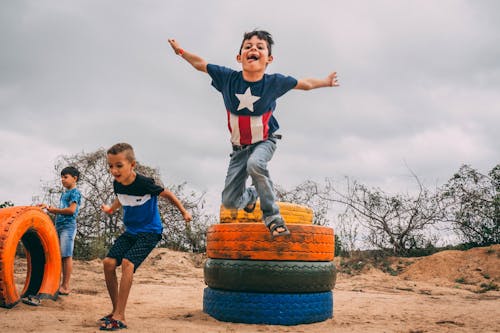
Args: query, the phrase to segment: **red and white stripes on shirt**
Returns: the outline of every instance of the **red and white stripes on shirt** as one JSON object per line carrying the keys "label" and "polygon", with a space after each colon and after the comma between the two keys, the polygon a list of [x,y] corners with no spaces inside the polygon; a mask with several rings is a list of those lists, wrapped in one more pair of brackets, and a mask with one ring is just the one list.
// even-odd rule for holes
{"label": "red and white stripes on shirt", "polygon": [[247,145],[266,140],[269,134],[269,120],[272,115],[272,111],[271,110],[261,115],[256,116],[242,115],[236,115],[228,111],[227,110],[228,122],[228,127],[231,134],[231,141],[233,145]]}

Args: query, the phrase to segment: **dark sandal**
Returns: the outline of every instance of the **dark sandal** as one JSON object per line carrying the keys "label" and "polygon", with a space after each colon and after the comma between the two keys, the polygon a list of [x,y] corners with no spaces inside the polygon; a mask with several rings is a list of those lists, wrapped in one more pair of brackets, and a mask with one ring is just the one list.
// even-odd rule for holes
{"label": "dark sandal", "polygon": [[103,317],[98,320],[101,322],[105,322],[110,320],[111,319],[112,319],[113,314],[109,314],[109,315]]}
{"label": "dark sandal", "polygon": [[[286,225],[281,217],[274,219],[268,226],[267,226],[271,234],[271,238],[282,236],[290,235],[290,232]],[[283,230],[281,231],[277,230],[278,228],[282,228]],[[277,234],[274,233],[277,232]]]}
{"label": "dark sandal", "polygon": [[127,328],[127,325],[121,321],[120,320],[116,320],[112,318],[108,318],[108,319],[104,321],[103,326],[100,326],[99,330],[108,331],[114,331]]}
{"label": "dark sandal", "polygon": [[22,300],[22,302],[28,305],[34,306],[38,306],[41,305],[41,301],[39,296],[33,295],[28,295],[27,297],[23,297]]}
{"label": "dark sandal", "polygon": [[243,208],[243,210],[247,213],[251,213],[255,210],[256,206],[256,202],[255,201],[252,205],[248,205]]}

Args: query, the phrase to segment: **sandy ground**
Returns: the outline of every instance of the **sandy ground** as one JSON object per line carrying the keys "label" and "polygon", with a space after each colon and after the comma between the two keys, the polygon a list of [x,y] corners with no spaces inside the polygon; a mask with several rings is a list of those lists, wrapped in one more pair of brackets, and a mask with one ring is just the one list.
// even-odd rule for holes
{"label": "sandy ground", "polygon": [[[203,278],[203,256],[157,248],[135,275],[127,310],[128,333],[139,332],[273,332],[413,332],[500,332],[500,290],[484,290],[489,286],[500,285],[500,244],[487,248],[478,248],[463,252],[455,251],[446,251],[424,258],[391,258],[391,267],[402,272],[395,276],[367,265],[359,274],[338,274],[337,283],[334,290],[334,318],[320,323],[292,326],[255,325],[220,322],[202,312]],[[44,300],[41,306],[35,307],[20,303],[11,309],[0,308],[0,332],[98,332],[98,324],[96,320],[110,311],[110,303],[105,286],[100,260],[88,261],[75,261],[73,279],[73,293],[68,296],[62,296],[56,301]],[[21,288],[25,278],[25,263],[18,258],[16,280]],[[342,258],[336,258],[337,267],[341,267]]]}

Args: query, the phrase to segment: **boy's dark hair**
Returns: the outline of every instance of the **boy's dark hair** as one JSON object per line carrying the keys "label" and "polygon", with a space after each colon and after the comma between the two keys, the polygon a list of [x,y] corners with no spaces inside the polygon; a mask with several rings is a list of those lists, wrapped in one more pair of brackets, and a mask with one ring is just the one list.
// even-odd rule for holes
{"label": "boy's dark hair", "polygon": [[68,174],[72,176],[77,178],[78,181],[80,178],[80,173],[76,168],[72,166],[69,166],[62,169],[60,174],[63,176]]}
{"label": "boy's dark hair", "polygon": [[245,41],[250,39],[254,36],[256,36],[260,39],[266,41],[268,50],[270,56],[272,53],[272,46],[274,43],[273,39],[270,33],[266,31],[262,30],[252,30],[254,31],[244,33],[243,40],[240,47],[239,52],[240,55],[243,47],[243,45]]}
{"label": "boy's dark hair", "polygon": [[120,153],[124,152],[126,157],[130,162],[134,162],[135,160],[135,156],[133,148],[130,144],[126,143],[117,143],[107,150],[107,154],[116,155]]}

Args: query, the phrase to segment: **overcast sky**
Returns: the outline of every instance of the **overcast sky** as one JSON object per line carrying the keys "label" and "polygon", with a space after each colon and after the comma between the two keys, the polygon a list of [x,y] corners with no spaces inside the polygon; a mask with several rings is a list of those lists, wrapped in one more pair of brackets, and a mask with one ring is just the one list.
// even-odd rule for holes
{"label": "overcast sky", "polygon": [[244,32],[258,28],[271,31],[276,43],[273,49],[274,61],[267,70],[297,77],[324,77],[331,71],[338,71],[341,87],[307,91],[291,91],[279,99],[275,114],[284,137],[269,167],[274,182],[289,189],[306,180],[341,179],[346,176],[387,192],[410,191],[416,186],[410,174],[410,169],[428,186],[444,184],[463,163],[485,173],[500,162],[500,1],[416,0],[371,1],[295,0],[251,1],[129,1],[83,0],[77,1],[19,0],[0,2],[0,202],[12,201],[17,205],[30,205],[33,197],[41,193],[40,184],[54,178],[54,164],[58,156],[94,151],[123,141],[132,144],[141,163],[158,168],[166,185],[185,182],[194,189],[209,192],[208,198],[217,204],[227,168],[230,145],[222,96],[211,86],[209,76],[195,70],[171,51],[166,39],[176,38],[183,48],[204,57],[208,62],[240,69],[235,59]]}

